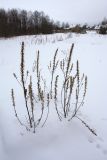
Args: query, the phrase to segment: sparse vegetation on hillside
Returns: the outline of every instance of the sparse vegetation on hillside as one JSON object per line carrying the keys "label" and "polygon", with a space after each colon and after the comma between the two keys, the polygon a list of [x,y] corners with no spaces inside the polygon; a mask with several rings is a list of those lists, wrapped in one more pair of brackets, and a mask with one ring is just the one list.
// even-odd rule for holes
{"label": "sparse vegetation on hillside", "polygon": [[99,30],[99,34],[103,34],[103,35],[107,34],[107,19],[105,17],[101,23]]}

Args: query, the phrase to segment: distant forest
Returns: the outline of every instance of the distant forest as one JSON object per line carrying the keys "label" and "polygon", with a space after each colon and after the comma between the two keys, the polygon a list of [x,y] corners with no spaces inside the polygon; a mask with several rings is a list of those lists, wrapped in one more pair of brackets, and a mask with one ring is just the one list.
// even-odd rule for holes
{"label": "distant forest", "polygon": [[40,34],[48,34],[56,32],[64,28],[70,27],[69,26],[69,24],[63,22],[62,25],[59,21],[55,22],[47,15],[43,12],[34,11],[34,12],[23,10],[12,9],[7,11],[3,9],[0,9],[0,37],[7,37],[23,35]]}

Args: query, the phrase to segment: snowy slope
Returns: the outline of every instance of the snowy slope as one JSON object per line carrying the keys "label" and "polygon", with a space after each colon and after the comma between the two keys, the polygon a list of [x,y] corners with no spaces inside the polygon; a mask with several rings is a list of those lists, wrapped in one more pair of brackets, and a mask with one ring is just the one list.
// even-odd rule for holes
{"label": "snowy slope", "polygon": [[[43,36],[23,36],[14,38],[6,39],[0,39],[0,92],[1,90],[0,99],[0,160],[24,160],[22,159],[31,160],[72,160],[70,159],[77,160],[107,160],[107,137],[106,139],[107,132],[107,100],[106,96],[107,86],[107,75],[106,71],[107,65],[106,61],[107,57],[107,36],[102,36],[97,34],[93,32],[88,33],[83,35],[72,34],[58,34]],[[13,76],[13,71],[19,76],[20,52],[21,42],[24,41],[25,43],[26,63],[29,70],[34,61],[37,50],[40,50],[41,63],[43,67],[43,70],[45,70],[50,60],[53,56],[57,47],[59,50],[59,55],[61,56],[67,53],[73,42],[75,45],[73,53],[73,58],[74,64],[78,58],[79,59],[81,72],[84,72],[88,77],[88,89],[85,104],[81,110],[81,116],[91,127],[95,129],[98,135],[97,137],[91,134],[88,129],[84,127],[82,123],[77,119],[75,119],[71,122],[64,120],[60,123],[55,113],[50,113],[49,118],[46,125],[42,128],[40,127],[36,130],[36,134],[28,133],[24,128],[20,126],[15,117],[13,109],[11,102],[11,93],[10,95],[11,88],[15,88],[15,91],[17,99],[17,107],[19,111],[23,110],[23,99],[21,91],[20,93],[20,88]],[[50,75],[48,73],[47,77]]]}

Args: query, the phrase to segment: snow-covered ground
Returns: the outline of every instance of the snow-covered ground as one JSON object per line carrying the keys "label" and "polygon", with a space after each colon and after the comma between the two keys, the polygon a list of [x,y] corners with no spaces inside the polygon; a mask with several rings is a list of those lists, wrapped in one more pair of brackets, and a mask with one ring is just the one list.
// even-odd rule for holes
{"label": "snow-covered ground", "polygon": [[[106,70],[107,66],[107,36],[103,36],[99,35],[94,32],[89,32],[86,34],[81,35],[79,34],[58,34],[43,36],[23,36],[14,38],[6,39],[0,39],[0,160],[66,160],[106,160],[107,158],[107,96],[107,74]],[[25,42],[25,55],[27,67],[30,70],[36,56],[36,51],[40,49],[40,57],[43,68],[47,66],[52,58],[55,51],[58,47],[60,56],[66,54],[69,50],[73,42],[75,45],[73,53],[73,58],[74,64],[78,58],[80,65],[80,71],[85,73],[88,77],[88,87],[87,94],[84,106],[81,109],[81,118],[90,125],[91,128],[95,129],[98,135],[97,137],[91,134],[87,128],[77,119],[75,119],[71,122],[64,120],[60,123],[55,114],[50,113],[49,118],[46,124],[43,128],[39,127],[34,134],[27,131],[22,127],[20,126],[15,117],[11,101],[11,88],[15,89],[17,100],[16,102],[19,109],[23,108],[23,99],[21,91],[19,86],[13,76],[13,71],[20,77],[20,72],[19,68],[20,62],[20,49],[22,40]],[[48,72],[46,76],[50,76]],[[23,114],[24,117],[24,111]]]}

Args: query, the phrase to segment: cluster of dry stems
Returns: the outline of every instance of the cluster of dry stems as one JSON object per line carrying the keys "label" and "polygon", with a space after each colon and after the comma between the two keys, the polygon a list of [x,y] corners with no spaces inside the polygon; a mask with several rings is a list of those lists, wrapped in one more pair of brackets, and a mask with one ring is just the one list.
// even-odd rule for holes
{"label": "cluster of dry stems", "polygon": [[[70,50],[70,51],[67,57],[66,58],[61,60],[57,59],[58,52],[58,48],[55,53],[52,61],[50,61],[48,68],[51,74],[50,79],[50,88],[47,92],[46,87],[46,81],[44,77],[42,75],[40,67],[40,54],[38,50],[37,54],[34,67],[33,66],[33,71],[36,76],[35,75],[36,83],[36,88],[33,87],[32,76],[30,76],[28,71],[25,71],[24,41],[23,43],[22,41],[21,52],[20,73],[21,76],[20,81],[14,72],[14,74],[13,74],[16,79],[22,88],[27,114],[28,125],[20,120],[19,116],[17,113],[15,101],[15,96],[13,88],[11,91],[12,102],[14,109],[15,115],[17,118],[21,125],[25,126],[28,130],[32,130],[33,129],[34,134],[35,132],[36,127],[42,123],[42,126],[44,126],[48,118],[50,107],[49,107],[51,102],[54,102],[55,106],[56,114],[57,114],[60,121],[64,118],[67,118],[69,122],[70,121],[75,117],[79,119],[94,135],[96,135],[95,131],[90,128],[79,116],[78,118],[78,112],[81,107],[84,103],[85,95],[86,97],[87,85],[87,78],[88,77],[83,74],[81,78],[80,76],[79,61],[77,61],[76,65],[76,69],[75,73],[72,73],[74,66],[72,62],[72,56],[74,45],[73,43]],[[41,104],[40,115],[39,113],[39,118],[37,118],[36,113],[36,107],[34,107],[40,103]],[[62,82],[62,86],[60,89],[58,86],[58,82]],[[57,69],[60,70],[59,74],[56,74]],[[46,113],[45,114],[45,118],[43,121],[44,112],[48,112]],[[29,79],[29,83],[26,83],[27,79]],[[59,96],[60,97],[60,101],[58,101]],[[75,100],[74,104],[72,102]],[[47,110],[44,109],[47,108]]]}

